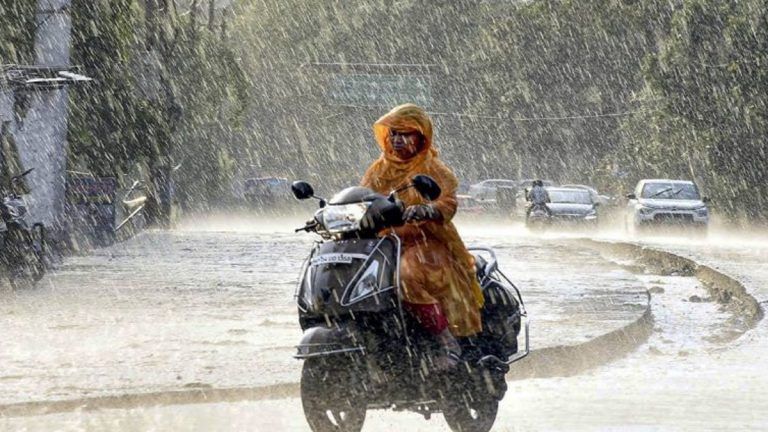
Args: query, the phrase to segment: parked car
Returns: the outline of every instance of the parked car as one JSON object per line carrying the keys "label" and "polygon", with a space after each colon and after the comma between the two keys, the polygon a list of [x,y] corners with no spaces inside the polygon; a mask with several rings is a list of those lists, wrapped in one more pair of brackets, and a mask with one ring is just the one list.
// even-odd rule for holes
{"label": "parked car", "polygon": [[689,227],[706,232],[709,222],[708,198],[701,196],[699,189],[694,182],[686,180],[652,179],[640,180],[632,193],[627,195],[628,201],[625,224],[628,231],[635,232],[647,227],[662,226]]}
{"label": "parked car", "polygon": [[602,206],[610,204],[611,200],[607,195],[603,195],[599,194],[597,190],[590,186],[578,184],[565,184],[560,187],[575,189],[581,189],[586,190],[589,192],[593,202],[602,205]]}
{"label": "parked car", "polygon": [[458,185],[457,188],[456,193],[460,195],[469,195],[469,193],[471,185],[468,181],[464,180],[460,180]]}
{"label": "parked car", "polygon": [[572,223],[592,227],[597,226],[598,220],[598,215],[597,208],[600,204],[593,201],[589,191],[582,189],[559,187],[547,187],[551,203],[547,204],[551,214],[551,223]]}
{"label": "parked car", "polygon": [[486,209],[479,203],[475,199],[468,195],[461,194],[457,194],[457,205],[458,211],[462,215],[480,216],[486,213]]}
{"label": "parked car", "polygon": [[495,201],[497,198],[497,188],[503,188],[514,189],[516,192],[518,188],[518,181],[506,179],[487,179],[475,184],[471,185],[469,189],[469,195],[475,200],[479,202],[486,201]]}

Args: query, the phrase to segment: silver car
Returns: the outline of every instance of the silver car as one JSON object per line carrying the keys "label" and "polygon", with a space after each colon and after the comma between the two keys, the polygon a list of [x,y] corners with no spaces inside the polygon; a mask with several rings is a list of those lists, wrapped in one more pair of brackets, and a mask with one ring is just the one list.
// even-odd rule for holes
{"label": "silver car", "polygon": [[652,179],[640,180],[633,193],[627,195],[628,201],[626,220],[626,227],[629,231],[636,232],[646,227],[657,226],[681,226],[697,228],[702,231],[706,231],[710,217],[708,206],[708,198],[702,197],[695,182],[684,180]]}
{"label": "silver car", "polygon": [[475,200],[479,202],[488,201],[495,201],[497,197],[497,189],[501,187],[517,190],[518,184],[517,180],[501,179],[487,179],[489,180],[484,180],[476,184],[471,185],[469,189],[469,195]]}

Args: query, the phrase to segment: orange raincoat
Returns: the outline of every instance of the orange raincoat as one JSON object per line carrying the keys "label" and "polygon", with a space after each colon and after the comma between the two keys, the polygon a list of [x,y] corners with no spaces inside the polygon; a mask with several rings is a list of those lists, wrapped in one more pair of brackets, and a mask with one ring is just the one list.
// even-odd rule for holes
{"label": "orange raincoat", "polygon": [[[360,184],[384,195],[408,183],[416,174],[426,174],[433,178],[442,189],[441,197],[430,203],[443,215],[443,220],[409,223],[394,230],[403,242],[401,273],[404,301],[416,304],[439,304],[447,320],[451,333],[458,337],[474,335],[482,330],[480,310],[483,304],[483,295],[475,274],[474,259],[467,250],[451,220],[456,212],[457,206],[456,192],[458,180],[448,167],[437,159],[437,153],[432,144],[432,123],[425,111],[413,104],[405,104],[395,108],[375,122],[373,130],[382,154],[368,169]],[[390,127],[400,131],[418,131],[425,139],[424,147],[418,154],[407,160],[401,160],[396,156],[389,140]],[[399,197],[406,206],[428,203],[412,188],[400,193]]]}

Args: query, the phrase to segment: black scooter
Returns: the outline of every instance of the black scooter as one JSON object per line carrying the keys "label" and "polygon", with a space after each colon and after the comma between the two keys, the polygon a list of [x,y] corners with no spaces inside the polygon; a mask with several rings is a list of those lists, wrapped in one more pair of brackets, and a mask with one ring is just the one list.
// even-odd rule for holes
{"label": "black scooter", "polygon": [[[318,233],[323,240],[316,243],[304,264],[296,294],[300,325],[304,333],[295,357],[304,360],[301,382],[301,396],[305,417],[313,431],[360,431],[368,409],[412,410],[429,419],[432,413],[442,412],[452,430],[486,432],[493,426],[499,403],[507,389],[505,378],[511,364],[529,353],[528,319],[519,290],[498,269],[495,253],[489,248],[470,248],[476,259],[476,270],[486,300],[482,311],[483,331],[476,336],[459,339],[463,352],[460,364],[449,371],[439,370],[431,361],[438,353],[437,342],[401,306],[399,270],[402,243],[393,230],[382,236],[383,231],[403,224],[404,205],[397,198],[397,191],[385,196],[363,187],[346,188],[328,201],[315,197],[313,188],[306,182],[295,182],[291,187],[297,199],[314,198],[320,200],[320,208],[305,226],[296,230]],[[430,177],[420,175],[414,177],[411,184],[425,199],[434,200],[440,195],[440,188]],[[518,353],[518,336],[525,321],[524,350]]]}
{"label": "black scooter", "polygon": [[0,216],[2,220],[0,227],[0,261],[5,268],[12,285],[16,286],[19,282],[26,281],[36,282],[42,278],[45,273],[45,226],[41,223],[30,223],[28,211],[23,199],[13,192],[14,185],[35,169],[31,168],[24,172],[11,178],[11,185],[9,185],[9,191],[0,204]]}

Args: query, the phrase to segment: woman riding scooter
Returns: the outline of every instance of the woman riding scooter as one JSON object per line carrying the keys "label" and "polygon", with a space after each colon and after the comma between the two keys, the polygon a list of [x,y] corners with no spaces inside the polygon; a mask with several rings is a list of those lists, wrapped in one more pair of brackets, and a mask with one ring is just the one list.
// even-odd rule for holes
{"label": "woman riding scooter", "polygon": [[454,367],[462,350],[455,337],[469,337],[482,331],[480,310],[483,305],[483,295],[475,274],[474,259],[467,250],[451,220],[456,213],[457,205],[456,190],[459,182],[451,170],[438,159],[438,154],[433,145],[433,129],[431,120],[424,110],[414,104],[405,104],[395,108],[375,122],[373,128],[376,140],[382,152],[379,158],[369,167],[360,184],[379,193],[386,194],[409,184],[411,178],[418,174],[425,174],[433,178],[443,191],[437,200],[428,202],[412,188],[398,195],[406,206],[405,219],[409,223],[394,229],[403,242],[401,277],[405,307],[427,331],[434,335],[444,350],[444,355],[433,360],[439,369]]}

